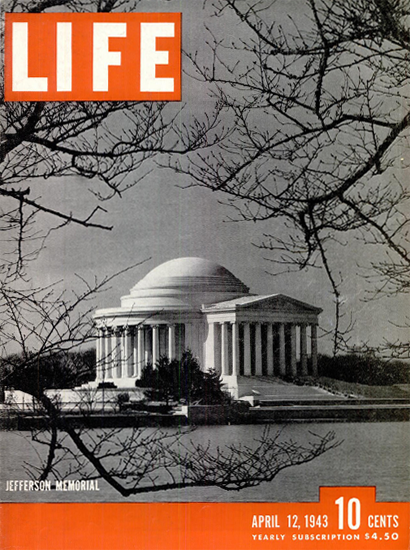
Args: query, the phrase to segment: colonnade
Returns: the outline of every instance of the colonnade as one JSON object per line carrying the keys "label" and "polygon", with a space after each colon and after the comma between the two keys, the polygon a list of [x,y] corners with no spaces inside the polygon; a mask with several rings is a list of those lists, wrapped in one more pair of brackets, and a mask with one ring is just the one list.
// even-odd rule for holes
{"label": "colonnade", "polygon": [[[224,322],[210,323],[206,354],[207,360],[207,365],[223,375],[265,376],[284,375],[317,375],[317,325],[304,323]],[[308,327],[310,331],[310,345],[308,350]]]}
{"label": "colonnade", "polygon": [[178,357],[185,346],[185,332],[183,324],[161,324],[153,325],[146,324],[135,326],[101,327],[97,329],[96,349],[97,381],[114,378],[140,378],[144,366],[149,362],[155,365],[159,358],[164,355],[172,359]]}
{"label": "colonnade", "polygon": [[[306,375],[317,375],[317,324],[295,323],[247,322],[228,321],[224,322],[208,322],[207,335],[198,323],[143,324],[134,326],[102,327],[97,328],[97,380],[128,378],[140,378],[144,366],[150,361],[154,366],[159,358],[165,355],[172,359],[180,357],[184,349],[189,347],[198,358],[203,368],[212,369],[223,375],[245,376]],[[205,358],[203,353],[205,343]]]}

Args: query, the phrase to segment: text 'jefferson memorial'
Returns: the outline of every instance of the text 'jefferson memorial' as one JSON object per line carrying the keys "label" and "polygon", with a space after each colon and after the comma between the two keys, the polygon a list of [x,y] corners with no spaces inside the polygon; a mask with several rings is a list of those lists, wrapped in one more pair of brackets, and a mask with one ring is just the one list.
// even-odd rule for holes
{"label": "text 'jefferson memorial'", "polygon": [[317,324],[321,309],[281,294],[259,295],[251,294],[248,287],[221,265],[201,258],[190,257],[171,260],[153,269],[131,289],[130,294],[121,298],[121,307],[97,310],[94,317],[97,331],[97,382],[112,381],[117,387],[134,387],[144,365],[150,362],[155,365],[160,356],[166,355],[170,358],[178,358],[185,349],[190,349],[198,359],[204,371],[213,369],[220,373],[225,384],[235,395],[242,377],[272,377],[278,375],[317,375]]}

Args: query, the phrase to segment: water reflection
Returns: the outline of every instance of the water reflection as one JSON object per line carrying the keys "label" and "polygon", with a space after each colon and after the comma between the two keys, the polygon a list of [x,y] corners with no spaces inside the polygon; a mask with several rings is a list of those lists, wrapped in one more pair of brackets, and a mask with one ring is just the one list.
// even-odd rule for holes
{"label": "water reflection", "polygon": [[[408,423],[351,423],[329,424],[325,423],[293,424],[277,428],[282,430],[281,438],[291,439],[299,443],[306,443],[312,439],[311,432],[324,435],[330,430],[334,430],[338,439],[345,440],[341,446],[326,453],[310,463],[284,470],[271,482],[237,492],[227,492],[217,488],[195,488],[129,497],[128,500],[144,502],[157,501],[237,501],[268,501],[277,502],[318,501],[319,486],[344,486],[349,485],[376,486],[378,501],[410,501],[410,432]],[[61,493],[57,492],[37,493],[13,493],[4,491],[6,480],[15,479],[28,479],[24,464],[38,461],[37,452],[44,454],[45,449],[40,449],[30,441],[29,433],[1,432],[1,484],[0,497],[2,501],[88,501],[120,501],[124,499],[103,482],[99,483],[102,491],[93,493]],[[188,436],[194,441],[221,447],[231,443],[251,444],[253,439],[260,436],[265,426],[260,425],[243,425],[239,426],[223,426],[201,427]],[[276,433],[276,425],[272,429]]]}

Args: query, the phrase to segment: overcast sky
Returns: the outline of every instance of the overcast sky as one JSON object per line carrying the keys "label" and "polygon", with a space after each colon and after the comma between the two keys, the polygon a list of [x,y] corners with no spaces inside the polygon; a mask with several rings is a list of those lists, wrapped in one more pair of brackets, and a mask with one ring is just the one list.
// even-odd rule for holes
{"label": "overcast sky", "polygon": [[[265,228],[272,233],[283,231],[279,224],[266,226],[262,224],[229,222],[230,210],[220,202],[224,197],[199,188],[181,189],[176,185],[185,183],[174,174],[157,168],[143,182],[128,192],[121,198],[117,197],[104,205],[108,210],[103,222],[115,226],[111,232],[85,228],[72,225],[52,234],[42,255],[31,267],[36,283],[44,284],[59,280],[68,288],[77,288],[75,273],[92,280],[95,274],[101,278],[144,259],[152,258],[139,267],[120,276],[106,293],[98,297],[95,307],[119,306],[120,297],[128,293],[130,288],[151,269],[163,262],[177,257],[198,256],[213,260],[223,265],[249,286],[252,292],[264,294],[282,293],[323,308],[321,325],[325,331],[331,329],[333,322],[333,299],[325,274],[317,269],[291,275],[273,276],[268,273],[275,269],[254,244],[260,242]],[[372,247],[360,247],[355,241],[338,250],[333,260],[350,275],[342,284],[347,314],[351,314],[356,321],[351,344],[366,342],[377,345],[384,337],[394,339],[399,330],[390,323],[399,322],[405,315],[405,301],[396,299],[365,302],[364,280],[358,275],[360,265],[374,253]],[[36,186],[37,194],[47,198],[50,205],[61,204],[65,211],[86,211],[92,204],[87,188],[89,183],[73,178],[61,180],[51,180]],[[204,38],[202,1],[170,2],[150,0],[147,11],[155,11],[156,7],[164,11],[183,11],[183,44],[187,50]],[[204,106],[206,96],[198,98],[198,85],[183,75],[183,101],[193,113]],[[279,3],[283,12],[298,14],[298,0],[287,0]],[[321,351],[331,352],[330,337],[323,337],[319,345]],[[218,27],[234,34],[236,30],[222,19],[217,22]]]}

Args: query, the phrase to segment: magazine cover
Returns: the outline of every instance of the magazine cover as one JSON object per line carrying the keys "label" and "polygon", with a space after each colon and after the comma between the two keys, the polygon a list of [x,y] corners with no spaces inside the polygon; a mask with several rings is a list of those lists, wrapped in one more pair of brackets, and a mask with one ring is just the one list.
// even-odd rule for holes
{"label": "magazine cover", "polygon": [[408,549],[410,516],[409,209],[409,101],[410,1],[398,0],[2,0],[2,29],[0,343],[0,548],[14,550],[227,550]]}

